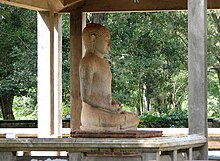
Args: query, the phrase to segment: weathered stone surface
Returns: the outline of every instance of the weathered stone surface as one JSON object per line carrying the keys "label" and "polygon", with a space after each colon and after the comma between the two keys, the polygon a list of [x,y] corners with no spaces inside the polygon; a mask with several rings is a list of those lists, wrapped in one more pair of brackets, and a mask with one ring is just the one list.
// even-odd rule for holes
{"label": "weathered stone surface", "polygon": [[[189,97],[189,134],[201,134],[206,137],[208,137],[208,133],[207,112],[207,57],[207,0],[189,0],[188,3],[188,75]],[[208,156],[208,144],[207,142],[200,151],[201,153],[201,160],[207,160]]]}
{"label": "weathered stone surface", "polygon": [[[142,158],[140,157],[87,157],[83,160],[81,161],[142,161]],[[69,160],[72,161],[74,160]]]}
{"label": "weathered stone surface", "polygon": [[142,130],[132,130],[130,131],[126,131],[108,132],[93,132],[81,131],[77,131],[71,132],[71,137],[78,138],[110,138],[146,138],[157,137],[161,137],[162,135],[162,131],[158,131]]}
{"label": "weathered stone surface", "polygon": [[82,152],[101,151],[123,151],[127,152],[134,151],[142,151],[140,152],[148,151],[146,152],[153,151],[166,151],[176,149],[184,149],[196,147],[199,147],[205,144],[207,140],[205,137],[198,135],[191,135],[187,136],[166,137],[144,138],[61,138],[63,139],[55,138],[32,138],[26,139],[28,138],[8,139],[0,139],[0,151],[7,151],[11,152],[16,151],[32,151],[30,150],[37,151],[63,151]]}
{"label": "weathered stone surface", "polygon": [[69,156],[69,161],[83,161],[84,160],[84,156],[83,153],[78,153],[80,152],[76,153],[70,153]]}
{"label": "weathered stone surface", "polygon": [[122,106],[116,102],[112,99],[111,86],[112,75],[108,61],[104,59],[104,55],[110,50],[111,43],[110,36],[108,29],[101,25],[97,24],[89,24],[83,31],[83,39],[86,50],[85,56],[83,58],[80,63],[80,80],[81,98],[83,102],[81,116],[81,121],[82,125],[79,129],[86,131],[109,131],[132,130],[136,130],[139,123],[138,115],[128,112],[122,111]]}
{"label": "weathered stone surface", "polygon": [[16,157],[14,156],[13,152],[0,152],[0,161],[16,161]]}
{"label": "weathered stone surface", "polygon": [[[115,155],[115,158],[120,155],[124,157],[139,158],[145,153],[145,158],[152,157],[151,153],[156,154],[156,158],[167,153],[171,156],[175,156],[170,152],[174,151],[181,153],[184,151],[186,152],[190,149],[194,149],[203,146],[206,142],[206,138],[202,136],[198,135],[188,135],[190,136],[168,137],[140,138],[64,138],[60,139],[56,138],[46,138],[36,139],[32,138],[26,139],[21,138],[15,139],[0,139],[0,154],[7,154],[7,157],[11,156],[12,152],[17,151],[68,151],[70,155],[70,161],[85,161],[82,159],[86,159],[87,155],[93,153],[106,154],[110,155],[111,154]],[[146,154],[150,154],[148,157]],[[6,158],[2,158],[7,161]]]}
{"label": "weathered stone surface", "polygon": [[[112,157],[104,156],[88,157],[83,157],[78,160],[73,160],[76,158],[69,159],[69,161],[157,161],[175,161],[172,155],[167,154],[165,155],[159,156],[159,158],[157,158],[155,153],[146,153],[141,156],[135,156],[131,157],[123,156],[110,156]],[[186,159],[188,159],[186,154],[182,153],[178,153],[177,158],[178,161],[188,160]]]}

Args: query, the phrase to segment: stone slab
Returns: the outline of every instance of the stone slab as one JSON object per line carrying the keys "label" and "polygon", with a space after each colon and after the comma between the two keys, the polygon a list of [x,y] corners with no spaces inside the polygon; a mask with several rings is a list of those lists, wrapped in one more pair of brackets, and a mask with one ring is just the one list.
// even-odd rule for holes
{"label": "stone slab", "polygon": [[10,152],[17,151],[65,151],[78,152],[99,151],[139,151],[143,152],[156,151],[169,151],[174,149],[178,150],[179,149],[185,149],[189,148],[200,147],[205,144],[207,140],[205,137],[198,135],[190,135],[186,136],[166,137],[142,138],[43,138],[39,139],[35,138],[28,138],[6,139],[0,139],[0,151],[6,151]]}

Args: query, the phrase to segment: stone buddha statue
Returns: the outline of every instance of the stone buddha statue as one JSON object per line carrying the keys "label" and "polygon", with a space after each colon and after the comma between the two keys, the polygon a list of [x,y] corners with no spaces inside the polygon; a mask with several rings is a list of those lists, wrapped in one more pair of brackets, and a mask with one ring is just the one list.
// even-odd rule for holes
{"label": "stone buddha statue", "polygon": [[102,132],[113,131],[136,130],[139,123],[139,119],[137,115],[129,112],[123,111],[121,105],[116,103],[112,98],[111,85],[112,75],[108,61],[104,59],[104,55],[110,50],[111,45],[110,34],[107,28],[99,24],[88,24],[83,31],[83,40],[86,50],[85,56],[83,58],[80,63],[80,82],[81,98],[83,102],[82,106],[81,119],[82,124],[80,128],[81,130],[90,131],[98,131]]}

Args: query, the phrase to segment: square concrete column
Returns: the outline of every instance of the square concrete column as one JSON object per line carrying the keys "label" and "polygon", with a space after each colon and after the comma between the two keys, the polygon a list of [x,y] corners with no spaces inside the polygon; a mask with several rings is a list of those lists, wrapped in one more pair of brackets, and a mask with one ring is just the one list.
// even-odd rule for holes
{"label": "square concrete column", "polygon": [[142,153],[142,161],[149,161],[153,160],[158,161],[160,160],[160,153],[158,152],[154,152],[156,153]]}
{"label": "square concrete column", "polygon": [[62,135],[62,109],[61,111],[62,105],[62,25],[62,19],[61,15],[50,12],[38,12],[38,21],[37,19],[38,25],[38,64],[38,137],[43,138],[54,137],[58,137]]}
{"label": "square concrete column", "polygon": [[16,157],[13,152],[0,152],[0,161],[16,161],[17,160]]}
{"label": "square concrete column", "polygon": [[69,152],[69,161],[83,161],[84,157],[84,154],[79,152]]}
{"label": "square concrete column", "polygon": [[[189,93],[189,134],[200,134],[208,138],[207,130],[208,126],[207,125],[207,26],[206,22],[207,10],[207,0],[189,0],[188,3],[188,69]],[[199,159],[207,160],[208,154],[207,143],[202,149],[201,147],[200,154],[201,154]]]}

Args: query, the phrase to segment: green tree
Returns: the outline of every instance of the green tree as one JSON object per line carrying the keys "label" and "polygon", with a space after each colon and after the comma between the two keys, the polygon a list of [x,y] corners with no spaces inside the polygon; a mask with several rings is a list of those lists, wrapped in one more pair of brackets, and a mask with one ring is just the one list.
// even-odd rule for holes
{"label": "green tree", "polygon": [[212,116],[219,117],[220,115],[219,113],[220,109],[220,39],[219,41],[220,33],[220,12],[212,10],[208,12],[208,55],[209,77],[209,107],[210,115]]}
{"label": "green tree", "polygon": [[63,98],[62,96],[63,102],[63,118],[70,114],[70,24],[69,20],[70,18],[68,14],[66,14],[62,16],[62,36],[62,59],[63,63],[62,68],[62,80],[63,86],[62,84],[63,90],[62,89]]}
{"label": "green tree", "polygon": [[144,110],[143,99],[145,97],[149,100],[156,106],[164,106],[164,108],[172,105],[176,107],[184,100],[176,97],[183,97],[180,92],[173,97],[174,86],[181,85],[181,91],[186,91],[187,82],[185,78],[181,82],[174,76],[183,71],[182,73],[187,70],[187,15],[183,12],[161,12],[159,13],[125,13],[109,14],[108,19],[105,25],[109,27],[112,37],[112,50],[109,58],[112,64],[113,78],[113,91],[116,98],[126,106],[130,106],[137,110],[139,114]]}
{"label": "green tree", "polygon": [[[186,98],[187,78],[187,28],[187,15],[183,12],[169,12],[164,13],[131,13],[99,14],[89,14],[87,18],[88,22],[102,23],[110,29],[112,40],[112,49],[110,55],[107,55],[108,59],[110,60],[113,74],[113,83],[112,85],[114,98],[119,102],[124,104],[124,107],[132,107],[127,110],[137,110],[140,115],[143,112],[145,107],[144,102],[145,97],[148,101],[148,105],[160,106],[176,108],[180,108],[182,101]],[[64,103],[65,109],[69,109],[69,26],[69,16],[65,16],[63,19],[63,85]]]}
{"label": "green tree", "polygon": [[37,47],[36,34],[36,12],[31,11],[1,4],[0,5],[0,41],[0,78],[0,106],[4,119],[14,119],[12,107],[14,96],[19,96],[26,95],[31,87],[36,89],[36,70],[37,52],[36,45]]}

